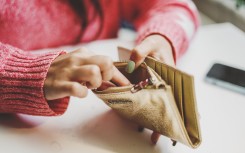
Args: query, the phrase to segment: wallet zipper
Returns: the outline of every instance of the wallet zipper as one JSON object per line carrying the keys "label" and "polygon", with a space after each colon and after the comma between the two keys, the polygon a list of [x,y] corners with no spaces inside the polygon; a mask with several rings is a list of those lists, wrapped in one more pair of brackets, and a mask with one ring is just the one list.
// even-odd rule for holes
{"label": "wallet zipper", "polygon": [[133,93],[135,93],[143,89],[156,89],[161,87],[165,87],[165,83],[159,78],[155,75],[153,71],[151,71],[149,67],[146,66],[146,68],[151,77],[145,80],[140,82],[132,87],[130,91]]}
{"label": "wallet zipper", "polygon": [[133,93],[135,93],[149,86],[149,85],[153,85],[153,83],[151,79],[152,78],[148,79],[147,79],[138,83],[139,84],[136,84],[132,87],[130,91]]}
{"label": "wallet zipper", "polygon": [[101,91],[93,90],[94,91],[98,94],[116,93],[128,92],[135,93],[143,89],[155,89],[159,88],[159,84],[158,86],[156,82],[154,79],[150,78],[148,79],[147,79],[143,81],[141,81],[137,84],[127,86],[117,87],[111,87],[105,90]]}
{"label": "wallet zipper", "polygon": [[[130,91],[133,93],[135,93],[143,89],[154,89],[165,88],[165,84],[160,80],[156,77],[155,78],[151,77],[150,78],[140,82],[139,83],[134,85],[131,89]],[[151,71],[150,73],[148,69],[147,69],[150,74],[151,74]]]}
{"label": "wallet zipper", "polygon": [[[159,78],[155,75],[154,74],[146,65],[146,68],[151,77],[145,80],[141,81],[137,84],[133,85],[118,87],[112,87],[107,90],[102,91],[98,91],[94,90],[95,92],[99,94],[99,93],[104,94],[109,93],[126,92],[130,91],[131,93],[135,93],[143,89],[152,89],[165,88],[165,83]],[[120,63],[124,64],[124,62],[121,61],[119,62],[116,63]]]}
{"label": "wallet zipper", "polygon": [[115,87],[111,87],[105,90],[101,91],[96,90],[96,89],[94,90],[92,90],[98,94],[102,94],[115,93],[129,92],[130,90],[131,89],[132,89],[134,85],[131,85],[127,86]]}

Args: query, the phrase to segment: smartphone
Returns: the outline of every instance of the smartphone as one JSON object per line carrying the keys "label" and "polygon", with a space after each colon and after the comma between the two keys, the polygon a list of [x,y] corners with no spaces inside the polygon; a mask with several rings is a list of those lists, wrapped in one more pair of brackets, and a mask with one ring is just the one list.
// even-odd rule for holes
{"label": "smartphone", "polygon": [[215,63],[211,68],[207,74],[205,78],[206,81],[215,85],[217,85],[221,87],[229,89],[234,91],[245,95],[245,71],[241,69],[236,68],[218,63]]}

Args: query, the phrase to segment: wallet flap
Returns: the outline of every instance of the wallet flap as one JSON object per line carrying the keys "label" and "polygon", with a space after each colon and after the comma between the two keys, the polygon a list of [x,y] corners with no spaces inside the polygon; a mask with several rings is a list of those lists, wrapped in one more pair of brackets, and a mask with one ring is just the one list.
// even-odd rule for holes
{"label": "wallet flap", "polygon": [[146,64],[158,73],[162,78],[168,84],[172,87],[172,92],[173,92],[177,107],[178,107],[179,113],[182,118],[182,121],[188,134],[188,137],[190,145],[194,148],[198,146],[201,142],[201,136],[199,122],[197,109],[195,95],[194,82],[194,78],[190,75],[168,65],[154,59],[148,56],[145,60]]}
{"label": "wallet flap", "polygon": [[187,134],[185,130],[184,125],[179,115],[178,111],[171,89],[171,87],[167,85],[165,88],[155,89],[143,89],[135,93],[131,93],[130,91],[119,92],[115,93],[113,92],[109,93],[97,92],[95,91],[96,95],[100,98],[109,106],[123,117],[133,121],[138,124],[144,127],[151,129],[168,137],[172,139],[192,147],[188,141]]}
{"label": "wallet flap", "polygon": [[[125,75],[134,85],[123,87],[112,87],[102,91],[93,90],[93,92],[107,104],[125,118],[132,120],[142,126],[151,129],[168,137],[173,140],[178,141],[191,147],[194,148],[198,147],[201,141],[201,137],[200,132],[198,119],[194,89],[194,79],[192,76],[160,62],[150,57],[147,57],[142,65],[130,74],[125,71],[126,62],[118,62],[114,63],[121,73]],[[154,84],[149,84],[149,86],[141,86],[141,90],[136,90],[136,92],[132,92],[132,89],[150,77],[155,84],[157,81],[163,85],[157,86]]]}

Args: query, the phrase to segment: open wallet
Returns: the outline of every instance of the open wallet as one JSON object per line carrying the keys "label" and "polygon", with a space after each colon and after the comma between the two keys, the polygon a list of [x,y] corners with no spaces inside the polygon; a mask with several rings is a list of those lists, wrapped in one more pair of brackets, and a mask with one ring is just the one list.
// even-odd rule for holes
{"label": "open wallet", "polygon": [[125,71],[125,67],[127,66],[127,62],[115,62],[114,64],[119,70],[123,74],[129,79],[132,84],[133,85],[117,87],[111,87],[102,91],[94,90],[92,91],[109,106],[123,117],[133,121],[143,127],[148,128],[170,138],[173,142],[173,144],[180,142],[192,148],[195,148],[199,146],[201,142],[201,137],[199,123],[199,118],[196,103],[194,85],[194,77],[158,61],[148,56],[141,65],[130,74]]}

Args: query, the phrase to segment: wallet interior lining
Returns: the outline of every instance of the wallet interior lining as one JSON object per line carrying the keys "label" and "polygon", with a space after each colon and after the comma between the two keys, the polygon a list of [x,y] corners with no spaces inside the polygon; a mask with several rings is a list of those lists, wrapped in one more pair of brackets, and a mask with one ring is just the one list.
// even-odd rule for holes
{"label": "wallet interior lining", "polygon": [[[195,100],[191,99],[194,95],[191,91],[195,91],[192,87],[193,85],[193,81],[191,77],[186,76],[179,71],[176,70],[166,65],[159,62],[156,62],[152,60],[152,61],[146,63],[159,74],[165,82],[171,86],[175,99],[178,110],[188,132],[188,134],[193,144],[197,143],[197,145],[200,141],[200,137],[198,132],[198,126],[196,120],[196,112],[190,111],[185,111],[188,110],[195,110],[195,104],[193,104]],[[151,76],[150,75],[147,70],[144,66],[141,66],[134,71],[134,72],[130,74],[125,71],[125,69],[127,63],[122,64],[122,62],[120,65],[116,66],[122,74],[126,76],[130,81],[132,84],[136,84],[140,82],[147,79]]]}
{"label": "wallet interior lining", "polygon": [[161,76],[166,83],[169,84],[168,79],[167,68],[165,67],[161,67],[161,72],[162,70],[161,74],[163,74]]}
{"label": "wallet interior lining", "polygon": [[183,96],[184,94],[182,89],[184,88],[182,87],[183,83],[182,76],[178,73],[180,72],[175,71],[174,86],[175,87],[174,90],[174,96],[176,100],[177,106],[179,108],[180,114],[184,122],[185,122],[184,111],[186,109],[182,108],[184,107],[183,104]]}
{"label": "wallet interior lining", "polygon": [[127,63],[124,64],[116,65],[115,65],[122,74],[133,84],[137,84],[141,81],[145,81],[145,80],[150,78],[150,75],[147,70],[146,67],[142,66],[144,65],[139,66],[136,70],[133,71],[133,73],[127,73],[125,70],[125,69],[127,65]]}
{"label": "wallet interior lining", "polygon": [[160,63],[156,63],[155,69],[156,73],[162,77],[162,74],[161,67]]}
{"label": "wallet interior lining", "polygon": [[[146,58],[146,61],[147,65],[154,69],[158,74],[161,74],[161,76],[166,83],[173,87],[174,85],[174,87],[173,91],[177,106],[184,123],[189,135],[191,140],[193,144],[199,144],[201,139],[198,131],[199,131],[198,126],[195,109],[195,99],[192,99],[194,93],[191,91],[194,91],[193,86],[193,82],[192,78],[188,76],[188,75],[168,66],[155,60],[150,58]],[[176,73],[175,74],[174,81],[170,79],[173,79],[172,75],[168,73],[172,72]],[[158,72],[159,69],[161,69],[161,73]],[[185,111],[187,110],[194,110],[192,111]],[[160,66],[162,68],[156,68]],[[177,77],[175,76],[180,76],[181,78]],[[180,85],[177,83],[181,83]]]}
{"label": "wallet interior lining", "polygon": [[154,69],[162,78],[167,84],[171,85],[172,91],[176,100],[176,104],[181,116],[184,123],[185,123],[185,116],[183,102],[184,91],[182,90],[183,88],[183,81],[181,75],[178,71],[174,71],[170,69],[167,69],[167,67],[162,66],[162,64],[158,62],[153,62],[151,66],[154,68]]}
{"label": "wallet interior lining", "polygon": [[[162,66],[162,64],[158,62],[153,62],[151,66],[162,78],[167,84],[171,85],[172,91],[176,100],[176,104],[181,116],[184,122],[185,120],[184,112],[183,99],[183,86],[181,74],[180,74],[176,71],[170,70],[172,69],[167,69],[167,67]],[[178,83],[177,81],[178,78]]]}
{"label": "wallet interior lining", "polygon": [[[199,134],[199,133],[195,131],[197,131],[199,130],[194,128],[198,128],[198,126],[196,122],[197,118],[196,117],[198,116],[196,116],[194,111],[196,106],[194,105],[193,101],[195,101],[194,97],[193,92],[185,92],[183,99],[185,101],[184,110],[187,110],[186,106],[187,107],[189,107],[188,110],[191,110],[189,111],[184,111],[184,115],[188,118],[188,120],[186,119],[185,125],[189,135],[193,143],[198,143],[200,139]],[[195,87],[190,84],[193,84],[193,80],[192,79],[188,77],[183,75],[182,77],[183,79],[182,83],[183,89],[187,89],[193,91],[195,90],[190,88]]]}
{"label": "wallet interior lining", "polygon": [[[182,85],[182,80],[178,81],[180,82],[177,82],[181,84],[177,84],[176,80],[175,82],[175,78],[177,75],[180,76],[182,75],[174,74],[177,73],[171,70],[172,69],[168,69],[165,67],[161,69],[164,71],[160,73],[165,75],[161,76],[166,80],[167,84],[169,84],[171,86],[172,90],[173,93],[175,98],[177,107],[181,116],[183,121],[185,120],[184,108],[182,100],[183,100],[183,95],[185,95],[181,92],[183,92],[182,88],[183,89]],[[182,77],[179,78],[182,79]],[[164,78],[165,77],[167,78]]]}
{"label": "wallet interior lining", "polygon": [[173,94],[174,92],[175,88],[175,84],[174,80],[175,82],[174,78],[175,74],[174,76],[174,72],[169,69],[166,71],[168,71],[167,74],[168,72],[168,77],[169,81],[168,81],[171,86],[172,90]]}

